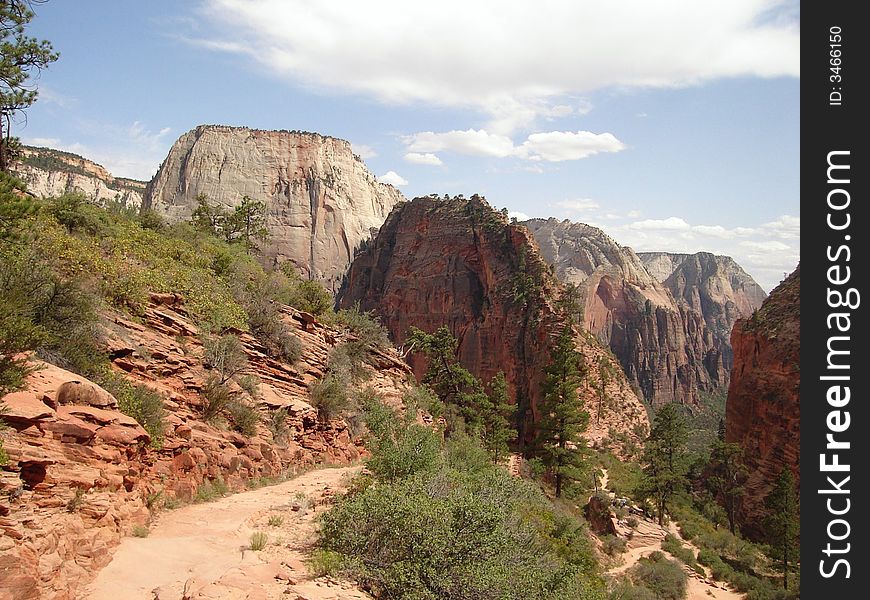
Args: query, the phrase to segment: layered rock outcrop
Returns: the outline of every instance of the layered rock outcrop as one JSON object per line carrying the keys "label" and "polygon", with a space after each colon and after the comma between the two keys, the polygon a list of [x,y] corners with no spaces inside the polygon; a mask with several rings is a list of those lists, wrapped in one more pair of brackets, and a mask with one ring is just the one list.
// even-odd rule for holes
{"label": "layered rock outcrop", "polygon": [[[42,362],[29,378],[25,389],[2,398],[9,410],[4,418],[11,428],[1,433],[9,460],[0,470],[0,600],[47,599],[72,600],[83,583],[110,560],[113,547],[136,526],[146,525],[156,509],[195,500],[201,488],[219,480],[231,491],[292,475],[318,463],[346,463],[359,458],[362,446],[342,419],[323,424],[308,401],[308,386],[324,375],[332,348],[353,337],[320,324],[290,308],[282,308],[282,319],[302,342],[302,357],[292,365],[271,359],[255,337],[239,332],[251,369],[259,379],[257,409],[261,417],[254,436],[246,437],[219,424],[203,423],[200,392],[207,377],[199,333],[175,295],[154,295],[139,321],[117,313],[105,316],[106,350],[117,373],[163,394],[167,430],[159,446],[153,446],[147,432],[134,420],[119,411],[116,399],[103,389],[77,375]],[[390,403],[400,403],[411,370],[394,351],[372,350],[368,358],[369,385]]]}
{"label": "layered rock outcrop", "polygon": [[197,196],[204,193],[210,202],[229,207],[237,206],[245,195],[266,203],[269,238],[263,248],[265,258],[272,261],[290,260],[311,279],[321,281],[334,292],[338,289],[356,250],[371,236],[371,230],[380,226],[393,207],[404,199],[398,189],[378,182],[359,157],[354,155],[349,142],[313,133],[257,130],[223,126],[199,126],[178,138],[146,191],[145,205],[174,221],[188,219],[198,203]]}
{"label": "layered rock outcrop", "polygon": [[[518,403],[526,430],[534,425],[542,392],[543,367],[549,362],[549,348],[565,321],[565,315],[554,303],[563,291],[540,255],[536,242],[524,226],[508,224],[507,219],[480,198],[443,200],[427,196],[395,207],[371,245],[354,260],[339,301],[345,308],[359,302],[363,310],[374,310],[389,331],[394,342],[402,345],[411,326],[430,332],[445,324],[459,341],[458,359],[475,375],[486,382],[500,371],[505,373],[511,397]],[[645,410],[618,366],[594,338],[578,331],[577,342],[591,371],[582,392],[592,413],[590,437],[601,442],[612,428],[637,442],[648,423]],[[421,378],[426,368],[424,356],[412,354],[409,359],[416,375]]]}
{"label": "layered rock outcrop", "polygon": [[100,205],[105,206],[112,202],[131,209],[138,209],[142,204],[146,186],[145,182],[112,176],[104,167],[80,156],[74,154],[46,148],[25,147],[22,150],[22,158],[12,165],[12,170],[27,186],[29,192],[39,197],[55,197],[68,193],[80,193],[90,200]]}
{"label": "layered rock outcrop", "polygon": [[739,443],[744,451],[744,459],[749,473],[742,504],[742,520],[745,532],[751,535],[757,534],[764,514],[763,500],[784,468],[791,469],[796,482],[800,481],[800,266],[773,291],[760,308],[749,318],[738,321],[731,337],[734,351],[734,363],[726,408],[726,441]]}
{"label": "layered rock outcrop", "polygon": [[534,236],[546,261],[554,266],[556,274],[562,281],[577,286],[585,326],[616,355],[629,379],[649,403],[655,406],[674,401],[695,406],[701,402],[701,394],[728,386],[728,372],[723,365],[721,344],[714,337],[700,314],[684,303],[678,302],[664,285],[649,273],[640,259],[631,249],[620,245],[597,227],[550,218],[529,220],[523,223]]}
{"label": "layered rock outcrop", "polygon": [[738,319],[749,317],[762,303],[767,296],[764,290],[730,257],[703,252],[692,254],[654,252],[637,254],[649,272],[659,279],[678,301],[702,316],[707,326],[722,349],[724,366],[729,372],[733,363],[730,339],[732,330]]}

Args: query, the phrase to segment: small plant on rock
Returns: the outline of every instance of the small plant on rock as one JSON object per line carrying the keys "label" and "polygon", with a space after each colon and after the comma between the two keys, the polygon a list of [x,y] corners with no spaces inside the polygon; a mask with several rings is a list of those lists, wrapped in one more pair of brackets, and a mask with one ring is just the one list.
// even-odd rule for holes
{"label": "small plant on rock", "polygon": [[266,546],[268,541],[268,535],[262,532],[255,532],[251,535],[249,548],[253,551],[259,551],[263,550]]}

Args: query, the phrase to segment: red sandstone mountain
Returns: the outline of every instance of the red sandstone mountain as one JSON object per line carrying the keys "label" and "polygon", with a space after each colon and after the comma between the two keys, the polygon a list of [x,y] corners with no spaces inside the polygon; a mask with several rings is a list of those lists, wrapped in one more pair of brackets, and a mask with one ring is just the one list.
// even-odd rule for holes
{"label": "red sandstone mountain", "polygon": [[760,308],[751,318],[738,321],[732,335],[734,363],[726,408],[726,441],[739,443],[743,449],[749,473],[742,509],[746,533],[756,533],[763,514],[763,500],[772,487],[783,468],[792,469],[796,482],[800,481],[800,266],[774,290]]}
{"label": "red sandstone mountain", "polygon": [[[562,290],[541,255],[533,237],[524,226],[507,223],[507,218],[478,197],[443,200],[431,196],[396,206],[372,243],[354,259],[339,301],[345,308],[359,302],[362,309],[376,311],[396,344],[402,344],[411,325],[430,332],[446,324],[459,342],[459,358],[463,365],[486,382],[499,371],[505,371],[512,398],[519,404],[525,426],[532,426],[541,397],[542,368],[549,362],[549,345],[565,321],[565,315],[554,305]],[[587,333],[578,331],[577,345],[586,355],[590,372],[584,394],[592,414],[590,437],[601,441],[611,428],[637,441],[648,424],[646,412],[612,355]],[[425,368],[424,357],[413,355],[409,359],[418,378]],[[594,388],[605,380],[601,420],[596,411],[599,397]],[[602,368],[613,375],[601,375]]]}

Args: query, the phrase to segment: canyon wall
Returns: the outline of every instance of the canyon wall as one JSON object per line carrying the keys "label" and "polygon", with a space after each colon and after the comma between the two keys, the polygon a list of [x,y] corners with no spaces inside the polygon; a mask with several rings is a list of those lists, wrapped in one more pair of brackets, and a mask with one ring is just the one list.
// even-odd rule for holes
{"label": "canyon wall", "polygon": [[691,307],[676,300],[666,286],[650,274],[638,256],[629,248],[621,246],[599,229],[593,226],[550,218],[529,220],[523,223],[535,237],[545,260],[553,266],[560,280],[576,286],[583,309],[583,321],[586,327],[615,354],[629,379],[651,405],[657,406],[674,401],[690,405],[699,405],[702,393],[726,388],[729,374],[722,361],[722,348],[700,314]]}
{"label": "canyon wall", "polygon": [[796,482],[800,482],[800,266],[771,293],[760,309],[749,318],[738,321],[732,335],[734,361],[726,408],[726,441],[741,444],[749,474],[742,505],[742,520],[744,531],[750,535],[757,535],[764,513],[764,500],[783,468],[792,469]]}

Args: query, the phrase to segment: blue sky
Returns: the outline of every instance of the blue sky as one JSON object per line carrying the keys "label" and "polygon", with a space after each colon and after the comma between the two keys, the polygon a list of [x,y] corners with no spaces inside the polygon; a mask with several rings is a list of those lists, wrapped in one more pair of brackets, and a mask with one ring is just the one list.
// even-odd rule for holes
{"label": "blue sky", "polygon": [[491,203],[523,216],[553,216],[595,224],[635,250],[708,251],[732,255],[768,290],[796,266],[799,255],[799,4],[781,0],[736,0],[711,6],[691,0],[555,1],[445,1],[429,4],[376,0],[353,2],[304,0],[78,1],[53,0],[38,7],[31,34],[51,40],[62,58],[38,79],[40,99],[14,131],[26,142],[74,151],[103,164],[116,175],[150,179],[176,137],[201,123],[315,131],[350,140],[373,171],[411,197],[430,193],[485,194]]}

